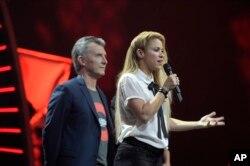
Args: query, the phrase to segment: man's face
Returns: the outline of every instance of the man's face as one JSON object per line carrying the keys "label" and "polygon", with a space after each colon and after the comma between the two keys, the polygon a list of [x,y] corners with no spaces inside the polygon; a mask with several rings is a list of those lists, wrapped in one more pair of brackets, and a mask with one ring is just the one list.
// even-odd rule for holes
{"label": "man's face", "polygon": [[106,52],[103,46],[101,46],[95,43],[90,43],[88,46],[88,50],[86,55],[84,58],[85,67],[84,65],[85,70],[89,76],[93,77],[98,79],[99,78],[105,75],[105,71],[107,63],[108,63],[106,57]]}

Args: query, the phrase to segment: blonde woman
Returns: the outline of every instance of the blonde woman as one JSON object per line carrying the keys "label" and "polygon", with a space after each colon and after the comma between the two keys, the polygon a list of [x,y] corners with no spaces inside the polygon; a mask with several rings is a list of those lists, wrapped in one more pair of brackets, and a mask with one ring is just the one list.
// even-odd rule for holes
{"label": "blonde woman", "polygon": [[[178,77],[176,74],[166,75],[163,69],[163,64],[167,63],[167,55],[165,45],[165,37],[157,32],[147,31],[139,34],[133,39],[127,51],[126,57],[123,69],[119,76],[118,80],[116,96],[116,110],[115,114],[116,136],[117,140],[120,144],[118,148],[114,163],[114,166],[170,166],[170,161],[168,147],[168,131],[182,131],[201,128],[206,128],[212,126],[219,126],[224,125],[224,117],[220,117],[214,118],[216,112],[213,112],[203,117],[198,121],[181,121],[170,117],[171,89],[175,88],[180,82]],[[152,82],[156,83],[159,87],[154,86]]]}

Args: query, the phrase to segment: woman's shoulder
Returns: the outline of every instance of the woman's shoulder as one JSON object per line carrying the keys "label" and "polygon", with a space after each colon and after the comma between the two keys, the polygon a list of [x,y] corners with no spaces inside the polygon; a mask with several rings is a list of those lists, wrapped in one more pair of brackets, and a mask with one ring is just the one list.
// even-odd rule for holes
{"label": "woman's shoulder", "polygon": [[126,81],[132,82],[137,81],[137,78],[135,74],[133,73],[127,73],[123,74],[120,78],[120,82],[128,82]]}

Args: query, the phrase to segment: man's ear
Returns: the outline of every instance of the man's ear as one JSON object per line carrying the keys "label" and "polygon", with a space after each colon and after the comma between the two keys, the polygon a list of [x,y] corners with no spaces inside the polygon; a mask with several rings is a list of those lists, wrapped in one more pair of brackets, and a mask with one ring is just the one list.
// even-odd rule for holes
{"label": "man's ear", "polygon": [[138,58],[140,59],[144,57],[144,53],[141,49],[137,49],[136,52]]}
{"label": "man's ear", "polygon": [[78,61],[81,66],[85,66],[85,58],[82,56],[78,56]]}

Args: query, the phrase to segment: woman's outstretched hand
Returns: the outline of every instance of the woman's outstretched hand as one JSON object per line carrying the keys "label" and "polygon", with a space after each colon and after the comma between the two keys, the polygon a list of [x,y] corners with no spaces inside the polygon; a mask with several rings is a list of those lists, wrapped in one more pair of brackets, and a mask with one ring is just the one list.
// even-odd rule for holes
{"label": "woman's outstretched hand", "polygon": [[210,127],[223,126],[225,125],[224,118],[223,116],[217,117],[215,117],[216,113],[217,112],[211,112],[211,113],[204,116],[199,120],[199,124],[203,127],[206,128]]}

